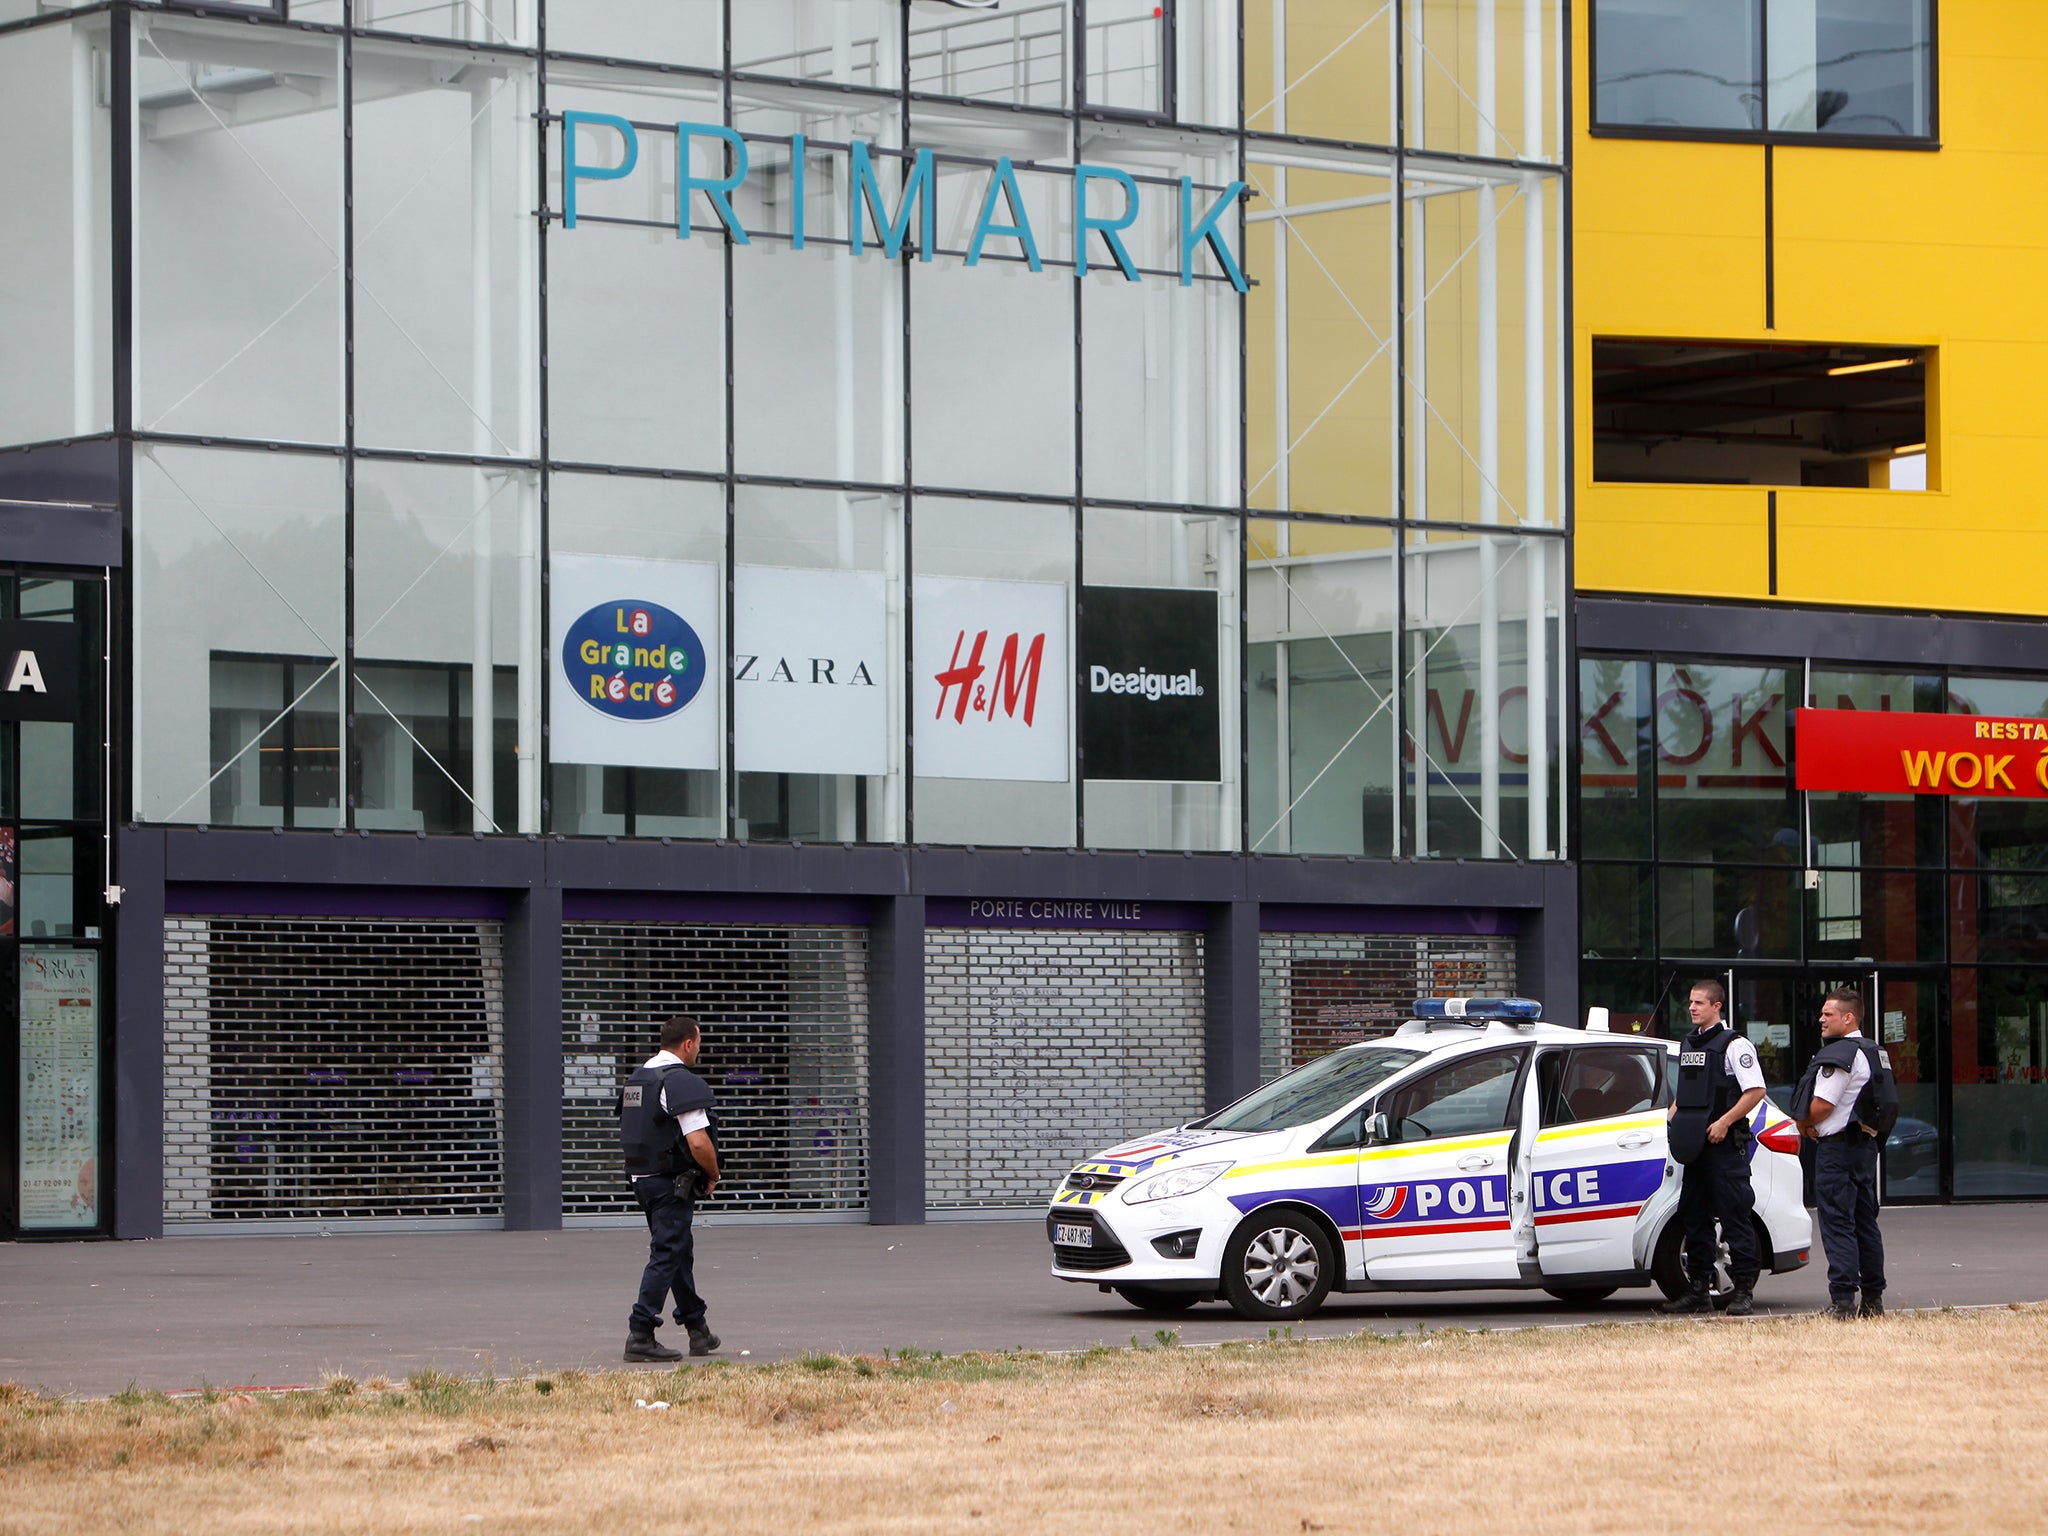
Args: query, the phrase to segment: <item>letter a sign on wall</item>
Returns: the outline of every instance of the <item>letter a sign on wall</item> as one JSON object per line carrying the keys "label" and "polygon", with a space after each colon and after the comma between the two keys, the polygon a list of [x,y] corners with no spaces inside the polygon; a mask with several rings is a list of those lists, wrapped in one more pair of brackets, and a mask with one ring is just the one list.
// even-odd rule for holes
{"label": "letter a sign on wall", "polygon": [[920,577],[913,584],[916,680],[912,722],[916,772],[927,777],[1065,782],[1070,776],[1069,709],[1068,588],[1059,583]]}

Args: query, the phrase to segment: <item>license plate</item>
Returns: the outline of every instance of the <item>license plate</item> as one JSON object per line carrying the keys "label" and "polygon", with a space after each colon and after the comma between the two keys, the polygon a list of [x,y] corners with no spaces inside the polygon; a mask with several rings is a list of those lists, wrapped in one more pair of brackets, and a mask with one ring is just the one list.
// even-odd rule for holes
{"label": "license plate", "polygon": [[1055,1224],[1053,1232],[1053,1240],[1056,1245],[1088,1248],[1093,1246],[1094,1230],[1092,1226],[1083,1224]]}

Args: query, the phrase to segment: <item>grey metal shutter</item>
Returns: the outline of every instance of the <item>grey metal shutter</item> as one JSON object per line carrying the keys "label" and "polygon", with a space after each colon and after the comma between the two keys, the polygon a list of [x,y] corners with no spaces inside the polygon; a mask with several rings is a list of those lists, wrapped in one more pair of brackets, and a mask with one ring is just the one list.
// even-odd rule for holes
{"label": "grey metal shutter", "polygon": [[167,1228],[264,1222],[308,1227],[343,1221],[493,1225],[502,1222],[503,971],[500,924],[472,921],[188,917],[166,921],[165,1215]]}
{"label": "grey metal shutter", "polygon": [[1199,1117],[1204,1107],[1204,942],[1201,933],[935,929],[926,938],[927,1205],[933,1209],[1027,1208],[1043,1204],[1073,1163],[1133,1135]]}
{"label": "grey metal shutter", "polygon": [[1262,935],[1260,971],[1261,1010],[1260,1063],[1262,1082],[1341,1046],[1390,1031],[1410,1016],[1417,996],[1511,995],[1516,987],[1515,939],[1501,936],[1463,937],[1307,933]]}
{"label": "grey metal shutter", "polygon": [[563,1208],[566,1219],[614,1218],[639,1214],[620,1166],[614,1099],[617,1084],[654,1051],[661,1021],[678,1012],[697,1019],[704,1034],[699,1070],[717,1093],[725,1179],[704,1214],[855,1212],[867,1206],[867,931],[859,927],[574,923],[564,927],[564,1128]]}

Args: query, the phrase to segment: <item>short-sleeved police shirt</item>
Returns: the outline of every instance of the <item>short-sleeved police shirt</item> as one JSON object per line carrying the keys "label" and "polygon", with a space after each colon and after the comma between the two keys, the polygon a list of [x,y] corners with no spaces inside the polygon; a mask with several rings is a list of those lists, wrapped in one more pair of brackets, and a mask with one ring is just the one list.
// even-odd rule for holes
{"label": "short-sleeved police shirt", "polygon": [[[1871,1075],[1868,1060],[1862,1049],[1857,1050],[1853,1063],[1846,1071],[1824,1063],[1819,1069],[1814,1088],[1814,1097],[1825,1101],[1834,1107],[1814,1125],[1818,1136],[1831,1136],[1843,1130],[1850,1124],[1858,1096]],[[1839,1037],[1860,1044],[1865,1040],[1858,1031]]]}
{"label": "short-sleeved police shirt", "polygon": [[[679,1131],[684,1137],[695,1131],[707,1130],[709,1126],[708,1114],[702,1110],[692,1110],[676,1116]],[[671,1065],[686,1065],[681,1058],[666,1050],[662,1050],[653,1055],[643,1065],[647,1067],[663,1067]],[[668,1107],[665,1086],[662,1091],[662,1109],[667,1113]]]}
{"label": "short-sleeved police shirt", "polygon": [[1766,1084],[1754,1046],[1746,1037],[1738,1035],[1726,1048],[1725,1063],[1739,1090],[1764,1089]]}

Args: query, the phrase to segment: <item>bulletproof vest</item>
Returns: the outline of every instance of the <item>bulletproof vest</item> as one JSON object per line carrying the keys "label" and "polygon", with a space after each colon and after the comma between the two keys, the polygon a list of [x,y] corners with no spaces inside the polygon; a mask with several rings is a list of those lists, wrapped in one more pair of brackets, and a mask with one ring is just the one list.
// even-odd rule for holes
{"label": "bulletproof vest", "polygon": [[1828,1065],[1844,1072],[1851,1071],[1859,1051],[1867,1057],[1870,1073],[1851,1111],[1851,1122],[1869,1127],[1881,1139],[1889,1135],[1898,1118],[1898,1100],[1896,1084],[1887,1053],[1875,1043],[1859,1035],[1841,1037],[1824,1045],[1811,1061],[1794,1091],[1793,1105],[1802,1117],[1812,1104],[1821,1068]]}
{"label": "bulletproof vest", "polygon": [[692,1110],[709,1110],[713,1100],[709,1087],[684,1065],[669,1064],[661,1066],[642,1066],[629,1075],[619,1094],[620,1145],[626,1172],[631,1176],[674,1175],[693,1165],[674,1117]]}
{"label": "bulletproof vest", "polygon": [[[1676,1110],[1669,1127],[1669,1142],[1672,1159],[1687,1164],[1701,1155],[1707,1146],[1707,1126],[1726,1113],[1740,1096],[1740,1090],[1726,1064],[1726,1052],[1738,1037],[1732,1028],[1716,1025],[1711,1032],[1691,1031],[1683,1040],[1679,1059],[1680,1069],[1675,1098]],[[1747,1138],[1747,1126],[1737,1126],[1730,1129],[1728,1141],[1739,1146],[1738,1137]]]}

